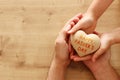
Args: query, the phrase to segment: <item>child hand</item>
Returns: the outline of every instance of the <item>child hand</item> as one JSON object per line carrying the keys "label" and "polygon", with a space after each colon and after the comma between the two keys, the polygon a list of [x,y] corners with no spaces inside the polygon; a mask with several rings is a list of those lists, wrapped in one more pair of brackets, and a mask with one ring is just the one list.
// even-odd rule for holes
{"label": "child hand", "polygon": [[77,24],[67,33],[71,34],[74,33],[79,30],[82,30],[86,32],[87,33],[92,33],[94,30],[96,26],[97,22],[91,15],[87,14],[83,15],[84,16],[80,19],[82,20],[79,20]]}

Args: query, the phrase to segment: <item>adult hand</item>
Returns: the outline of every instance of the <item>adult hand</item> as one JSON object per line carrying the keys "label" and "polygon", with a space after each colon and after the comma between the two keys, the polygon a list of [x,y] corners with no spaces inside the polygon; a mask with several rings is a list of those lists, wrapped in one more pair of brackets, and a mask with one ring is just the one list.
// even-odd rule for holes
{"label": "adult hand", "polygon": [[110,33],[103,33],[100,37],[101,44],[99,49],[93,54],[92,61],[95,62],[97,58],[103,54],[111,47],[112,43],[112,36],[111,38]]}
{"label": "adult hand", "polygon": [[[108,50],[103,53],[105,54],[102,54],[100,58],[96,60],[96,62],[91,61],[93,60],[89,60],[83,61],[86,66],[90,69],[96,79],[97,80],[120,80],[120,76],[118,74],[115,70],[110,63],[111,52],[108,48]],[[110,77],[105,77],[108,76]]]}
{"label": "adult hand", "polygon": [[56,52],[55,57],[54,57],[57,62],[64,65],[68,65],[70,63],[69,50],[68,46],[69,44],[68,45],[69,39],[69,34],[67,32],[81,19],[82,15],[83,14],[79,14],[77,15],[68,21],[61,31],[60,31],[58,36],[55,42],[55,50]]}
{"label": "adult hand", "polygon": [[47,79],[48,80],[64,80],[65,79],[65,75],[67,67],[68,66],[70,62],[69,49],[68,45],[70,44],[68,44],[69,40],[69,34],[67,32],[81,19],[82,15],[80,14],[77,15],[68,21],[62,30],[60,31],[58,36],[55,42],[55,55],[51,64]]}
{"label": "adult hand", "polygon": [[[110,49],[109,49],[104,52],[105,53],[100,56],[102,57],[100,57],[95,61],[97,62],[93,62],[92,59],[87,60],[83,60],[84,64],[90,69],[96,79],[97,80],[119,80],[120,78],[120,76],[118,74],[111,65],[110,62],[111,53]],[[75,56],[73,59],[75,62],[75,58],[74,60]],[[105,77],[108,76],[110,77]]]}
{"label": "adult hand", "polygon": [[96,51],[92,58],[92,61],[95,62],[98,57],[103,54],[104,54],[105,51],[108,50],[109,47],[114,44],[119,43],[120,43],[120,36],[118,36],[120,33],[120,28],[118,28],[110,32],[104,33],[102,34],[100,38],[101,40],[101,44],[100,48]]}
{"label": "adult hand", "polygon": [[[71,56],[71,59],[74,59],[74,61],[82,61],[87,60],[92,58],[92,61],[95,62],[97,58],[108,50],[113,43],[112,40],[113,40],[110,34],[111,33],[105,33],[101,34],[97,32],[93,32],[101,37],[100,38],[101,43],[100,47],[94,54],[88,55],[84,57],[81,57],[76,54]],[[72,52],[72,54],[73,54],[73,53]]]}
{"label": "adult hand", "polygon": [[111,53],[110,49],[106,51],[105,51],[103,55],[102,54],[100,58],[95,61],[97,62],[93,62],[92,59],[83,61],[86,66],[94,73],[94,71],[95,71],[101,67],[101,66],[106,68],[103,69],[107,68],[104,66],[108,65],[106,66],[110,65],[110,61]]}

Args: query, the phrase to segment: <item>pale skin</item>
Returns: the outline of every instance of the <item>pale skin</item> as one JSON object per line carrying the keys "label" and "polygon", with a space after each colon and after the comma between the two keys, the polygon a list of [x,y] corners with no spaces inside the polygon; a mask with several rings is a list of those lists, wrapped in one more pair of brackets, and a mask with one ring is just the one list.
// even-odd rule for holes
{"label": "pale skin", "polygon": [[96,23],[99,18],[109,6],[113,1],[114,0],[93,0],[93,1],[89,7],[85,14],[79,22],[67,33],[73,33],[80,29],[84,30],[86,33],[92,33],[94,30],[96,26]]}
{"label": "pale skin", "polygon": [[[80,14],[78,14],[78,15],[74,17],[70,20],[67,23],[61,31],[60,31],[58,36],[55,42],[55,54],[51,64],[47,79],[48,80],[65,80],[65,76],[68,65],[69,66],[71,59],[73,59],[73,61],[75,57],[73,56],[76,56],[71,54],[72,52],[71,48],[68,46],[70,46],[69,43],[69,34],[66,32],[68,31],[81,19],[82,15]],[[108,52],[104,52],[106,53],[94,63],[90,60],[88,60],[84,61],[85,65],[91,70],[94,75],[96,79],[97,80],[119,80],[119,76],[118,75],[109,63],[110,56],[110,52],[106,51]],[[103,72],[106,70],[103,70],[105,67],[107,72]],[[83,58],[82,60],[89,59],[87,58]],[[109,78],[105,76],[110,76]]]}
{"label": "pale skin", "polygon": [[[93,1],[86,12],[83,16],[79,22],[78,20],[78,22],[72,29],[68,31],[69,34],[73,34],[74,33],[78,30],[80,30],[80,29],[85,31],[87,33],[93,33],[96,27],[97,21],[98,21],[100,17],[109,6],[114,0],[93,0]],[[101,55],[99,54],[103,54],[104,53],[100,52],[102,50],[100,50],[96,52],[93,56],[93,57],[92,61],[96,62],[94,61]],[[105,45],[104,47],[106,47]]]}
{"label": "pale skin", "polygon": [[64,80],[65,79],[65,75],[67,67],[70,63],[71,59],[70,61],[69,46],[68,41],[70,40],[68,38],[69,34],[67,33],[71,28],[71,27],[75,25],[75,22],[76,24],[79,20],[79,18],[80,20],[82,16],[83,15],[79,14],[77,15],[68,21],[62,30],[60,31],[58,36],[55,42],[55,54],[52,62],[50,68],[48,75],[47,80]]}
{"label": "pale skin", "polygon": [[118,36],[120,33],[120,28],[118,28],[114,30],[109,32],[103,33],[101,36],[101,41],[100,39],[101,43],[101,46],[100,47],[94,55],[93,55],[92,60],[94,63],[96,59],[103,54],[104,54],[105,51],[109,49],[110,46],[115,44],[120,43],[120,36]]}
{"label": "pale skin", "polygon": [[[104,54],[106,50],[107,51],[112,45],[120,43],[120,36],[118,36],[120,34],[120,28],[115,29],[115,30],[109,32],[103,33],[102,34],[99,34],[97,32],[95,32],[97,35],[100,36],[101,45],[100,48],[94,53],[93,55],[89,55],[84,57],[80,57],[81,56],[75,55],[76,57],[74,58],[75,59],[75,61],[82,61],[82,60],[86,60],[92,58],[92,61],[95,62],[96,58],[98,58],[100,55]],[[96,55],[94,54],[97,53]],[[95,57],[93,58],[93,57]],[[72,54],[73,54],[73,53]],[[95,58],[95,59],[94,59]]]}
{"label": "pale skin", "polygon": [[[110,53],[111,55],[110,51],[107,50],[114,44],[120,43],[120,36],[118,36],[120,33],[120,28],[118,28],[110,32],[102,33],[103,34],[99,35],[101,40],[101,45],[102,43],[100,50],[99,48],[98,52],[103,52],[98,54],[102,56],[99,58],[94,62],[92,60],[92,55],[87,56],[85,57],[81,57],[77,55],[78,54],[74,52],[72,48],[72,50],[71,55],[72,53],[71,58],[72,59],[75,61],[83,61],[91,71],[94,75],[96,79],[97,80],[120,80],[120,77],[119,76],[115,71],[110,64],[109,59],[110,61]],[[108,76],[110,77],[105,77]],[[102,76],[101,74],[102,72]]]}
{"label": "pale skin", "polygon": [[110,63],[110,58],[111,54],[110,50],[107,50],[96,62],[92,62],[92,60],[89,60],[83,61],[91,71],[93,74],[96,80],[120,80],[120,77],[113,68]]}
{"label": "pale skin", "polygon": [[[90,69],[96,79],[97,80],[120,80],[120,78],[118,74],[116,72],[111,65],[109,61],[110,61],[110,59],[111,53],[109,49],[108,51],[104,52],[106,53],[102,55],[96,62],[92,62],[92,60],[87,60],[83,61],[86,66]],[[74,58],[75,60],[75,56],[73,56],[75,55],[71,56],[74,61],[75,61]]]}

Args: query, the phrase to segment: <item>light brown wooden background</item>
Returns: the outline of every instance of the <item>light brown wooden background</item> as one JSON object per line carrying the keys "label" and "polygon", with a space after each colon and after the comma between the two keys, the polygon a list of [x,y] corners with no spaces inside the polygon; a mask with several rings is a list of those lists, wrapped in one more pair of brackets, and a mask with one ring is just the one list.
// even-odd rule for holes
{"label": "light brown wooden background", "polygon": [[[65,22],[75,15],[80,12],[85,12],[92,0],[0,0],[0,80],[46,80],[47,75],[53,55],[54,51],[54,40],[55,40],[58,33],[63,26],[64,26]],[[97,31],[102,32],[104,32],[112,30],[115,28],[120,27],[120,4],[119,0],[115,0],[114,2],[104,14],[100,19],[97,26]],[[67,79],[65,80],[94,80],[94,78],[90,72],[83,64],[79,63],[73,63],[69,68],[67,74]],[[119,45],[114,45],[112,48],[112,53],[111,62],[113,66],[117,71],[120,75],[120,45],[118,44]]]}

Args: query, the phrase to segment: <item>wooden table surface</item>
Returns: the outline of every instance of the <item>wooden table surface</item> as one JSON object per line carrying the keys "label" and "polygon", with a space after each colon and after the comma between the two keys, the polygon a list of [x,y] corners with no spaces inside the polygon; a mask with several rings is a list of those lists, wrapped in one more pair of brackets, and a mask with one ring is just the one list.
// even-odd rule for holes
{"label": "wooden table surface", "polygon": [[[67,20],[68,20],[72,17],[80,12],[84,13],[86,11],[92,0],[0,0],[0,80],[46,80],[47,75],[54,52],[54,42],[58,33],[62,27],[63,27]],[[97,31],[102,32],[110,31],[118,27],[120,27],[120,2],[119,0],[115,0],[112,4],[107,10],[101,17],[98,22],[97,29]],[[81,63],[73,63],[69,68],[67,73],[66,80],[94,80],[94,78],[91,72]],[[120,74],[120,44],[119,44],[112,46],[112,50],[111,63],[118,73]]]}

